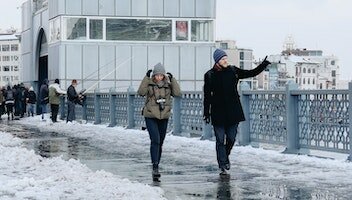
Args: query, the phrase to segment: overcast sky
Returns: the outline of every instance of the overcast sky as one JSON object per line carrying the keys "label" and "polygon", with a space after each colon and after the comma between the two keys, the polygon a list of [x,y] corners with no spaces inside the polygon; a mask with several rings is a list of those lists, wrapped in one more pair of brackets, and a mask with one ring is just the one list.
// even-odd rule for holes
{"label": "overcast sky", "polygon": [[[352,0],[263,0],[217,0],[216,40],[227,39],[236,40],[238,46],[242,48],[250,48],[254,50],[255,59],[262,58],[266,55],[277,54],[281,52],[285,38],[291,34],[296,42],[297,48],[318,49],[323,50],[325,55],[336,55],[339,59],[340,71],[342,79],[352,80]],[[21,20],[21,14],[20,9],[16,9],[26,0],[0,0],[0,29],[6,29],[12,26],[20,28]]]}

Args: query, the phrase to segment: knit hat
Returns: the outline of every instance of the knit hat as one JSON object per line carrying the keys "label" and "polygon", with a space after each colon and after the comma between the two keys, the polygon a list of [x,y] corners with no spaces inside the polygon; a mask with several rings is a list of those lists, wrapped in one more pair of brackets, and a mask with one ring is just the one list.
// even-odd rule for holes
{"label": "knit hat", "polygon": [[153,73],[152,75],[155,76],[157,74],[161,74],[165,75],[166,72],[164,66],[160,63],[158,63],[154,66]]}
{"label": "knit hat", "polygon": [[55,79],[54,83],[60,84],[60,83],[59,79]]}
{"label": "knit hat", "polygon": [[221,49],[216,49],[213,54],[213,56],[215,63],[218,63],[221,59],[222,58],[225,56],[227,56],[226,52]]}

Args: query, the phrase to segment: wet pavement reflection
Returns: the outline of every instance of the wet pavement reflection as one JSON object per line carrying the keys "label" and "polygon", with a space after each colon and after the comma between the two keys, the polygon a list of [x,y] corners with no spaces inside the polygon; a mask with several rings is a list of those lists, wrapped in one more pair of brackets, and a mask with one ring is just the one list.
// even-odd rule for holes
{"label": "wet pavement reflection", "polygon": [[128,179],[160,187],[165,191],[165,196],[169,199],[277,199],[347,199],[352,196],[327,191],[325,188],[330,188],[334,186],[324,185],[315,188],[305,185],[303,181],[288,182],[277,180],[269,180],[259,174],[242,171],[239,169],[231,169],[231,176],[225,177],[219,177],[217,167],[212,165],[202,165],[183,163],[179,159],[178,161],[172,160],[167,155],[163,156],[163,164],[160,170],[162,173],[161,183],[151,183],[150,164],[148,152],[141,152],[137,149],[127,155],[123,152],[110,152],[92,145],[94,138],[78,138],[70,137],[54,132],[42,132],[33,127],[26,127],[22,125],[14,124],[9,125],[1,121],[1,126],[0,131],[5,131],[10,133],[17,137],[24,139],[24,146],[29,149],[33,149],[37,154],[47,158],[59,156],[66,160],[73,158],[79,160],[93,170],[104,170]]}

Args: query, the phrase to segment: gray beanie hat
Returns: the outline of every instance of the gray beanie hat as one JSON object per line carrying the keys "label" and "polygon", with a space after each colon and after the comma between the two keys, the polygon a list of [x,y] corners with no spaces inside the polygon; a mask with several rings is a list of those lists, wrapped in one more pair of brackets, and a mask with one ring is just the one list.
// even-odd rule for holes
{"label": "gray beanie hat", "polygon": [[152,75],[155,76],[157,74],[161,74],[165,75],[166,72],[164,66],[160,63],[158,63],[154,66],[153,73]]}

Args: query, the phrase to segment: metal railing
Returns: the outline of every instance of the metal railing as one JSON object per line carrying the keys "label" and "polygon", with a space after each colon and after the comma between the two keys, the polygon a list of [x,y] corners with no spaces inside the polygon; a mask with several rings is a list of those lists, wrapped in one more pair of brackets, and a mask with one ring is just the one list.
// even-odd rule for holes
{"label": "metal railing", "polygon": [[[352,140],[350,135],[352,115],[352,81],[348,90],[298,90],[296,84],[292,83],[287,85],[286,90],[274,91],[252,91],[246,83],[242,83],[240,89],[241,101],[246,120],[240,123],[238,141],[240,145],[251,145],[255,146],[259,143],[266,143],[282,145],[286,146],[285,153],[309,153],[309,150],[319,150],[349,154],[348,160],[352,160]],[[77,106],[76,111],[77,118],[93,122],[97,124],[105,123],[109,126],[121,126],[140,129],[146,126],[141,112],[144,105],[144,98],[138,95],[130,89],[126,92],[116,92],[112,89],[109,93],[102,93],[98,91],[87,95],[87,99],[83,106]],[[173,98],[173,108],[168,128],[174,135],[184,135],[200,137],[204,139],[210,139],[213,135],[212,127],[202,121],[203,109],[203,92],[183,92],[183,97]],[[65,98],[61,102],[61,117],[65,119]]]}

